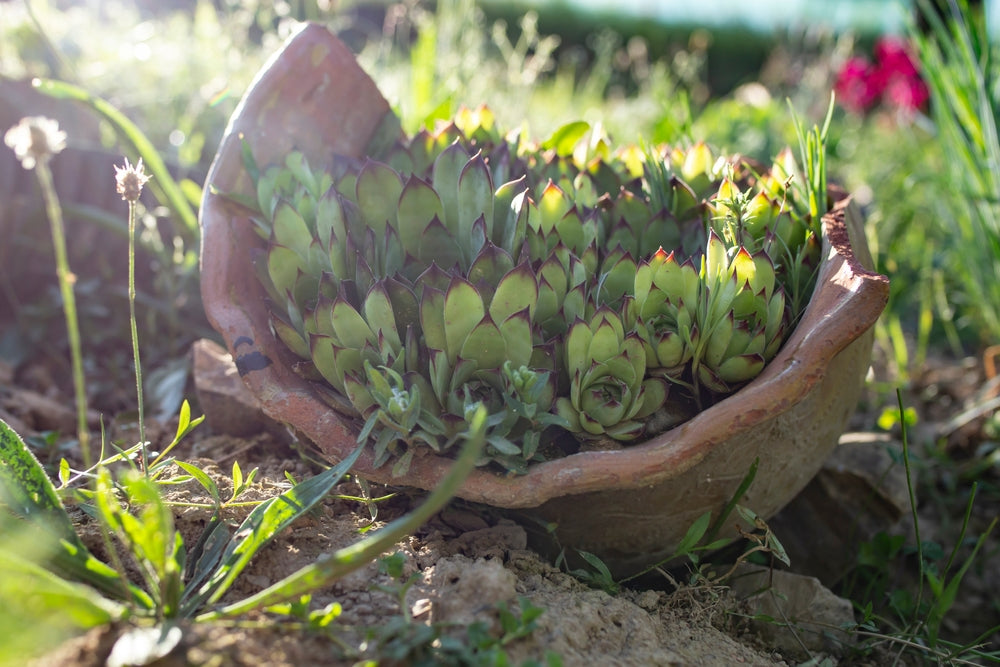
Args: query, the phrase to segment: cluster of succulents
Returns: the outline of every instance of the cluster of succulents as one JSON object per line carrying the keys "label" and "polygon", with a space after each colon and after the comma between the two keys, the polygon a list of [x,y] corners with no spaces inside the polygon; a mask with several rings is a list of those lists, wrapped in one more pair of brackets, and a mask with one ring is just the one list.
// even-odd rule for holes
{"label": "cluster of succulents", "polygon": [[392,130],[361,159],[332,155],[325,165],[309,165],[300,153],[290,154],[284,164],[259,168],[247,150],[244,157],[257,197],[235,197],[254,211],[249,217],[265,243],[251,258],[268,295],[273,331],[300,360],[294,366],[336,410],[357,422],[360,440],[372,442],[378,465],[391,463],[401,475],[415,456],[448,450],[467,431],[467,418],[481,405],[489,411],[487,447],[483,462],[522,472],[529,462],[641,439],[677,424],[752,380],[777,352],[808,296],[819,257],[819,224],[792,183],[797,170],[790,150],[781,153],[770,168],[716,155],[702,142],[683,148],[613,148],[605,135],[584,123],[566,125],[541,144],[499,130],[489,109],[462,109],[451,122],[406,138]]}

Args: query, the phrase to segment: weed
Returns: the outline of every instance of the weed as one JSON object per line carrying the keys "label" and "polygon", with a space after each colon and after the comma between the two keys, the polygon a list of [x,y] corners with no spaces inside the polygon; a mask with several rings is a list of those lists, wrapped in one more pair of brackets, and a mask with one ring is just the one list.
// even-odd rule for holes
{"label": "weed", "polygon": [[[923,540],[915,493],[916,478],[908,433],[911,420],[904,405],[901,392],[897,391],[896,423],[900,426],[903,446],[901,462],[905,470],[913,523],[913,547],[907,546],[905,536],[881,532],[860,546],[855,570],[844,584],[844,592],[852,601],[860,617],[852,632],[863,640],[857,649],[862,653],[869,652],[880,646],[890,646],[897,660],[904,654],[912,654],[951,664],[975,664],[969,661],[999,658],[1000,654],[983,649],[981,642],[1000,628],[990,628],[970,642],[959,643],[941,637],[944,621],[956,602],[960,585],[998,523],[996,516],[972,542],[971,549],[966,538],[977,493],[978,483],[972,483],[958,534],[950,551],[945,550],[939,542]],[[915,582],[900,574],[906,573],[906,561],[916,560],[917,574]]]}
{"label": "weed", "polygon": [[[516,606],[512,607],[503,602],[497,604],[494,609],[498,615],[499,628],[491,628],[487,622],[478,621],[462,626],[445,623],[422,624],[414,622],[403,615],[393,618],[387,623],[370,630],[366,648],[373,649],[382,660],[415,666],[439,666],[469,667],[485,665],[505,666],[510,664],[506,649],[511,643],[531,635],[543,610],[532,605],[528,598],[520,597]],[[533,660],[522,663],[522,667],[541,666],[560,667],[562,663],[558,655],[551,651],[546,653],[543,664]],[[449,630],[462,630],[459,637]]]}
{"label": "weed", "polygon": [[[94,557],[79,538],[55,488],[20,437],[0,421],[0,457],[7,463],[0,472],[0,489],[3,509],[21,521],[20,529],[33,538],[8,540],[0,548],[0,581],[9,582],[0,588],[4,605],[37,619],[52,617],[61,605],[72,604],[83,610],[71,618],[73,626],[84,629],[116,620],[155,618],[164,628],[185,617],[201,622],[234,617],[259,608],[296,600],[368,563],[403,536],[413,531],[447,502],[475,464],[483,444],[484,414],[479,414],[450,473],[419,508],[355,543],[303,568],[254,595],[224,605],[219,602],[260,549],[328,494],[354,463],[362,448],[330,469],[257,506],[231,536],[216,514],[190,554],[185,548],[154,480],[158,470],[151,466],[149,477],[131,471],[114,479],[102,461],[95,490],[88,495],[97,503],[97,521],[123,544],[136,563],[143,584],[129,582],[121,567],[111,568]],[[165,634],[142,635],[146,641],[160,641]],[[137,447],[114,458],[126,458],[136,453]],[[26,590],[41,591],[36,595],[17,597]],[[46,552],[39,553],[38,543],[46,544]]]}

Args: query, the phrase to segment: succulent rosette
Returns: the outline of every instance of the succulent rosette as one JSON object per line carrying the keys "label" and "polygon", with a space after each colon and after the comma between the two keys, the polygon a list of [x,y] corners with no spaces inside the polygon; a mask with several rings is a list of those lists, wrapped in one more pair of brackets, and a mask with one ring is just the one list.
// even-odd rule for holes
{"label": "succulent rosette", "polygon": [[781,153],[770,170],[714,154],[708,146],[613,149],[608,136],[584,123],[569,123],[540,144],[502,133],[489,109],[461,109],[452,121],[405,138],[391,123],[374,139],[364,159],[332,155],[323,169],[307,163],[299,153],[290,154],[283,165],[258,167],[248,149],[243,156],[256,196],[231,196],[247,208],[264,245],[249,257],[268,293],[273,332],[299,360],[295,367],[337,411],[357,421],[360,440],[372,442],[378,464],[391,462],[398,474],[425,451],[446,452],[468,429],[467,417],[484,405],[489,415],[485,463],[522,472],[530,461],[571,453],[590,440],[632,442],[691,416],[691,407],[708,405],[750,381],[776,353],[811,290],[812,270],[818,263],[818,224],[789,182],[796,169],[790,153]]}
{"label": "succulent rosette", "polygon": [[608,308],[600,308],[590,321],[576,320],[565,337],[566,369],[570,377],[569,396],[557,398],[556,411],[567,422],[569,430],[587,437],[607,437],[624,441],[636,439],[643,433],[643,420],[662,406],[667,396],[668,384],[660,378],[645,378],[646,357],[641,340],[635,332],[626,333],[620,318]]}

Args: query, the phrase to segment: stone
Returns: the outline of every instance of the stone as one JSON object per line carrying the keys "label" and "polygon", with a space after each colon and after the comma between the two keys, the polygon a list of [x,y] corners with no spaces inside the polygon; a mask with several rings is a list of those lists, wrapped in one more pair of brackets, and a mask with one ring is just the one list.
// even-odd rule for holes
{"label": "stone", "polygon": [[795,572],[816,577],[826,586],[834,586],[856,563],[859,545],[874,538],[880,532],[894,533],[906,529],[906,520],[909,515],[909,501],[905,472],[901,463],[901,444],[885,435],[865,433],[848,433],[841,438],[840,443],[805,489],[782,510],[768,521],[768,525],[784,546]]}
{"label": "stone", "polygon": [[239,437],[250,437],[266,431],[282,442],[290,442],[290,434],[284,426],[266,416],[261,409],[258,402],[241,380],[232,356],[216,342],[208,339],[200,339],[192,344],[193,372],[197,396],[208,425],[215,434]]}
{"label": "stone", "polygon": [[855,619],[851,602],[837,596],[824,586],[817,578],[780,570],[775,570],[743,563],[728,582],[734,593],[749,605],[749,614],[759,617],[752,621],[753,629],[763,640],[783,653],[804,660],[811,657],[806,651],[842,656],[852,644],[852,636],[841,628],[853,626]]}

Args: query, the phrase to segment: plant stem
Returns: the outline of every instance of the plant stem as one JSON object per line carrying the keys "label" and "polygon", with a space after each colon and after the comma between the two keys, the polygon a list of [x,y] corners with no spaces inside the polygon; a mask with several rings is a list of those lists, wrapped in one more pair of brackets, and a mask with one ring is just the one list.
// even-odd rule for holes
{"label": "plant stem", "polygon": [[87,424],[87,400],[77,313],[73,288],[76,278],[69,268],[61,207],[55,189],[51,172],[46,159],[38,160],[35,168],[50,224],[59,283],[70,348],[77,417],[77,433],[85,468],[90,468],[90,436]]}
{"label": "plant stem", "polygon": [[135,229],[136,207],[135,201],[129,200],[128,205],[129,210],[128,217],[128,293],[130,312],[130,322],[136,380],[139,436],[141,452],[141,463],[143,472],[148,474],[144,416],[143,386],[135,309]]}

